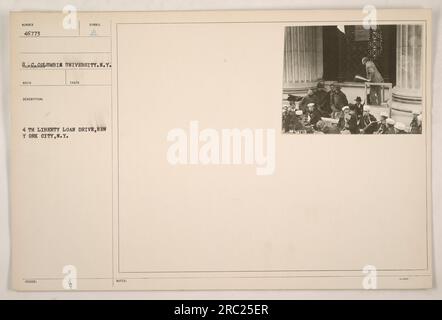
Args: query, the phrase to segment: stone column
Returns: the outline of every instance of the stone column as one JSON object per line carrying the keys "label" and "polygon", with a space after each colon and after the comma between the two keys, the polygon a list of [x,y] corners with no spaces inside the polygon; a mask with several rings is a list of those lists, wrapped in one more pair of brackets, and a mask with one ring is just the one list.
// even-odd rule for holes
{"label": "stone column", "polygon": [[396,67],[396,85],[393,91],[393,100],[401,103],[410,104],[421,104],[422,102],[422,62],[423,55],[422,50],[422,25],[397,25],[397,32]]}
{"label": "stone column", "polygon": [[304,93],[310,88],[315,87],[318,80],[323,78],[323,54],[322,27],[318,26],[298,26],[296,27],[286,27],[285,32],[284,65],[284,93]]}

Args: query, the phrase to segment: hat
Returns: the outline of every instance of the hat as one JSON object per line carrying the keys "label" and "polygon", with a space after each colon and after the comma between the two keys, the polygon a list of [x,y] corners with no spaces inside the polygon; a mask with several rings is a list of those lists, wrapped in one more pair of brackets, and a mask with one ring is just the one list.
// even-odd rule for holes
{"label": "hat", "polygon": [[361,97],[359,96],[357,96],[355,100],[355,101],[360,102],[362,101]]}
{"label": "hat", "polygon": [[386,118],[388,118],[388,114],[384,111],[380,113],[380,116]]}
{"label": "hat", "polygon": [[365,64],[368,60],[369,62],[369,58],[367,57],[363,57],[361,61],[362,61],[363,64]]}
{"label": "hat", "polygon": [[296,110],[295,114],[298,115],[302,115],[303,114],[302,110]]}
{"label": "hat", "polygon": [[421,113],[419,111],[415,110],[413,110],[412,113],[414,115],[418,115]]}
{"label": "hat", "polygon": [[386,121],[387,124],[394,125],[395,124],[395,120],[394,120],[391,118],[387,118]]}
{"label": "hat", "polygon": [[349,106],[344,106],[342,109],[342,111],[349,110],[350,109]]}
{"label": "hat", "polygon": [[405,124],[404,124],[400,122],[396,122],[394,126],[397,130],[405,131]]}
{"label": "hat", "polygon": [[312,107],[316,104],[314,103],[308,103],[307,105],[308,107]]}
{"label": "hat", "polygon": [[370,107],[366,105],[365,107],[364,105],[363,111],[365,111],[369,112],[370,111]]}
{"label": "hat", "polygon": [[297,96],[289,94],[287,100],[288,101],[297,101],[299,98]]}

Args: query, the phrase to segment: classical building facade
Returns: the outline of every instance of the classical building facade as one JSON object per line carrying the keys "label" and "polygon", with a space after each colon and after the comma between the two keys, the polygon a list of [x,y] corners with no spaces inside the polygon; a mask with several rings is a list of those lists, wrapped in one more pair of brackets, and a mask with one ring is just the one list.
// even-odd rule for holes
{"label": "classical building facade", "polygon": [[[297,26],[285,28],[284,73],[284,93],[303,95],[308,89],[316,86],[317,81],[322,79],[327,82],[340,82],[343,88],[350,88],[354,91],[363,92],[364,84],[354,80],[355,75],[366,76],[365,68],[361,63],[361,58],[369,55],[370,39],[370,31],[360,26]],[[422,108],[422,82],[423,34],[422,25],[381,25],[377,34],[381,36],[379,53],[374,60],[386,83],[391,83],[393,88],[391,94],[393,107],[400,113]]]}

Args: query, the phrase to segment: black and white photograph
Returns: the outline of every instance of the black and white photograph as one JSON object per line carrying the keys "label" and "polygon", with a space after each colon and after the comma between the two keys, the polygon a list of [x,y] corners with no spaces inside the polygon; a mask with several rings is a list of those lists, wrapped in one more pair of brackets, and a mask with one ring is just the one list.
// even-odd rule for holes
{"label": "black and white photograph", "polygon": [[316,26],[289,26],[285,28],[284,43],[283,96],[282,111],[282,133],[287,134],[421,134],[423,119],[423,70],[424,26],[419,24],[403,24],[401,25],[338,25]]}

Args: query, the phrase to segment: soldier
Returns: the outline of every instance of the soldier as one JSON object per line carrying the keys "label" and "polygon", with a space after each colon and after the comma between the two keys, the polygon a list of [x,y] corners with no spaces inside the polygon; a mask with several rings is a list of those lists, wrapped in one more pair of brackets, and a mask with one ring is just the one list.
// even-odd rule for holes
{"label": "soldier", "polygon": [[295,115],[293,118],[293,124],[292,122],[293,130],[296,131],[301,131],[306,130],[306,128],[303,123],[303,111],[301,110],[297,110],[295,111]]}
{"label": "soldier", "polygon": [[[385,81],[384,80],[381,74],[378,70],[376,66],[373,61],[366,57],[362,57],[362,64],[365,65],[366,69],[367,78],[369,82],[376,83],[382,83]],[[370,88],[369,99],[369,103],[373,105],[380,105],[381,103],[381,86],[377,85],[371,85]]]}
{"label": "soldier", "polygon": [[313,92],[314,91],[310,89],[307,91],[307,95],[303,97],[299,105],[299,107],[303,112],[305,115],[307,112],[307,105],[310,103],[316,103],[316,98]]}
{"label": "soldier", "polygon": [[294,107],[292,106],[293,107],[289,107],[287,112],[286,119],[287,132],[293,132],[294,128],[295,116],[295,111],[296,111]]}
{"label": "soldier", "polygon": [[422,125],[421,121],[418,120],[420,113],[421,112],[415,111],[412,112],[413,117],[411,123],[410,122],[411,133],[414,134],[420,134],[422,131]]}
{"label": "soldier", "polygon": [[380,121],[378,130],[374,133],[379,134],[387,134],[388,129],[387,126],[386,120],[388,119],[388,114],[385,112],[381,112],[380,115]]}
{"label": "soldier", "polygon": [[325,121],[321,120],[317,122],[316,126],[318,131],[323,133],[326,134],[340,134],[340,130],[336,127],[338,126],[328,125]]}
{"label": "soldier", "polygon": [[391,118],[387,118],[386,121],[387,130],[386,134],[395,134],[395,130],[394,128],[395,122],[396,121]]}
{"label": "soldier", "polygon": [[398,134],[405,134],[408,133],[404,130],[406,129],[405,124],[404,124],[400,122],[396,122],[394,126],[395,130],[395,133]]}
{"label": "soldier", "polygon": [[361,133],[367,134],[371,134],[377,130],[378,128],[378,124],[377,120],[370,112],[370,107],[368,106],[364,106],[364,110],[363,115],[360,121],[359,125]]}
{"label": "soldier", "polygon": [[330,105],[332,112],[331,117],[335,119],[339,119],[341,116],[341,112],[343,107],[348,105],[348,101],[346,95],[341,91],[341,87],[338,85],[334,85],[334,88],[330,95]]}
{"label": "soldier", "polygon": [[282,122],[283,132],[285,133],[289,132],[290,128],[290,121],[289,112],[289,108],[288,106],[284,106],[283,108],[282,115]]}

